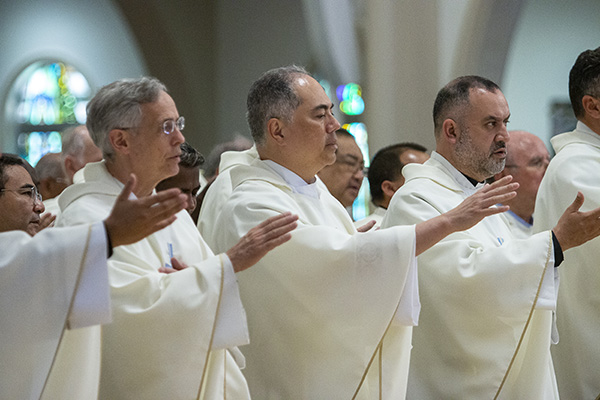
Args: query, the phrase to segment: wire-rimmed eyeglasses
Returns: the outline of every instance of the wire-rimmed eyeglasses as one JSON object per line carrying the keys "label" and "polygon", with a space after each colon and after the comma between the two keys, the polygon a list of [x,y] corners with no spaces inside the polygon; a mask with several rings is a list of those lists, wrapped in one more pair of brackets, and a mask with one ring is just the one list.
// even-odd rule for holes
{"label": "wire-rimmed eyeglasses", "polygon": [[41,203],[42,201],[42,197],[35,186],[30,186],[32,187],[27,187],[16,189],[0,189],[0,192],[13,192],[18,193],[24,195],[28,195],[34,202],[35,203],[37,201]]}
{"label": "wire-rimmed eyeglasses", "polygon": [[[185,118],[181,115],[177,120],[169,119],[163,122],[162,126],[162,130],[166,135],[170,135],[176,128],[182,132],[185,127]],[[118,127],[113,129],[127,130],[129,129],[133,129],[136,127]]]}

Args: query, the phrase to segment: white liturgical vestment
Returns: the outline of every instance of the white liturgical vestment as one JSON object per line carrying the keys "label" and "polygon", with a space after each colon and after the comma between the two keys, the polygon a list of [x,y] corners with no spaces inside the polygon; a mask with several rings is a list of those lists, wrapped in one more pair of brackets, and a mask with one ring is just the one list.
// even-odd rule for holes
{"label": "white liturgical vestment", "polygon": [[232,191],[230,172],[231,168],[240,165],[249,165],[254,159],[258,158],[258,154],[255,145],[249,149],[244,151],[232,151],[224,152],[221,156],[219,167],[219,172],[215,180],[208,189],[201,207],[198,220],[198,228],[202,236],[210,247],[214,250],[214,244],[212,240],[216,222],[223,206],[230,196]]}
{"label": "white liturgical vestment", "polygon": [[[51,370],[55,372],[57,347],[64,345],[66,332],[84,331],[91,328],[74,329],[80,327],[110,322],[110,308],[106,266],[107,248],[105,231],[102,222],[97,224],[63,229],[45,229],[33,237],[22,231],[0,232],[0,399],[39,399],[44,391],[43,398],[66,399],[94,398],[97,394],[99,375],[99,350],[71,355],[75,364],[83,368],[71,371],[69,386],[66,391],[60,390],[66,382],[61,382],[53,372],[52,379],[48,378]],[[91,388],[84,385],[91,384]]]}
{"label": "white liturgical vestment", "polygon": [[360,220],[354,222],[355,227],[358,228],[362,227],[364,225],[373,220],[377,223],[370,229],[376,229],[380,227],[384,216],[385,216],[386,210],[385,208],[381,207],[377,207],[372,214]]}
{"label": "white liturgical vestment", "polygon": [[[552,349],[559,390],[562,399],[596,399],[600,394],[600,238],[596,238],[580,246],[566,251],[564,261],[559,268],[561,284],[556,315],[560,340]],[[564,211],[574,200],[578,191],[582,192],[585,198],[581,211],[589,211],[600,206],[600,136],[580,121],[575,130],[550,139],[556,153],[547,170],[539,189],[536,204],[536,217],[534,221],[534,230],[538,231],[550,228],[555,225]]]}
{"label": "white liturgical vestment", "polygon": [[[504,215],[515,238],[521,239],[525,239],[530,237],[533,233],[533,225],[530,223],[524,220],[513,212],[509,210]],[[551,229],[552,227],[548,228]]]}
{"label": "white liturgical vestment", "polygon": [[[418,317],[419,305],[416,284],[415,242],[414,225],[369,233],[357,233],[347,212],[318,179],[310,185],[292,172],[273,162],[256,159],[251,165],[233,168],[230,172],[234,190],[217,220],[214,241],[219,250],[229,247],[261,220],[289,211],[299,216],[299,221],[290,241],[274,249],[253,267],[238,274],[240,289],[248,313],[251,343],[243,349],[247,362],[246,375],[253,398],[262,400],[277,399],[404,399],[412,328]],[[394,336],[387,347],[382,342],[393,328]]]}
{"label": "white liturgical vestment", "polygon": [[[423,307],[418,327],[414,329],[412,354],[408,384],[407,399],[557,399],[556,385],[550,354],[550,341],[554,303],[554,259],[551,232],[539,233],[526,240],[514,239],[503,215],[495,215],[486,218],[469,230],[451,234],[418,257],[420,293]],[[433,218],[454,208],[477,190],[468,180],[438,153],[434,152],[425,164],[408,164],[402,170],[407,182],[394,194],[381,228],[404,224],[413,224]]]}
{"label": "white liturgical vestment", "polygon": [[[201,238],[188,213],[182,210],[173,224],[136,243],[115,248],[108,265],[112,304],[113,322],[102,329],[102,361],[100,399],[122,399],[248,399],[247,385],[239,367],[227,348],[247,343],[248,339],[245,314],[240,302],[234,275],[229,259],[223,254],[215,256]],[[83,171],[83,181],[66,189],[58,200],[62,211],[60,224],[73,225],[106,218],[124,185],[110,175],[103,162],[87,164]],[[184,270],[169,274],[158,273],[158,268],[169,265],[172,256],[189,266]]]}

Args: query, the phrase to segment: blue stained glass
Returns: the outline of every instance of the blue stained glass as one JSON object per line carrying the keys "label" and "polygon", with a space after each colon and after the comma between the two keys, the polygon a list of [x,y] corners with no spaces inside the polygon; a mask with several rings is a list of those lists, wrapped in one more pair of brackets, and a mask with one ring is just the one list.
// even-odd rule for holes
{"label": "blue stained glass", "polygon": [[85,124],[86,119],[85,108],[91,96],[91,89],[85,77],[71,66],[61,62],[36,62],[25,69],[16,81],[21,86],[13,88],[17,96],[14,115],[19,127],[19,132],[16,138],[18,153],[33,165],[47,152],[61,152],[61,136],[59,132],[73,125]]}

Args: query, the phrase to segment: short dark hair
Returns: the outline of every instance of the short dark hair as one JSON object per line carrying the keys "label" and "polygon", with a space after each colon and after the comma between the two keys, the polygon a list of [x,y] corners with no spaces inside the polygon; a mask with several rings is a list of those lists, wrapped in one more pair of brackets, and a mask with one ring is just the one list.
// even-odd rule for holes
{"label": "short dark hair", "polygon": [[569,94],[571,103],[574,113],[577,118],[581,118],[586,114],[582,104],[582,100],[585,95],[589,95],[600,99],[600,47],[593,50],[586,50],[579,55],[569,74]]}
{"label": "short dark hair", "polygon": [[479,76],[471,75],[459,77],[450,82],[439,91],[434,102],[433,112],[434,130],[436,137],[439,136],[443,122],[448,118],[460,119],[464,111],[463,107],[470,104],[470,90],[476,88],[480,88],[494,93],[500,89],[499,86],[490,80]]}
{"label": "short dark hair", "polygon": [[274,69],[268,71],[252,84],[247,97],[247,112],[246,116],[252,137],[257,145],[263,144],[266,138],[266,125],[268,120],[275,117],[290,121],[295,110],[301,103],[301,98],[298,96],[294,87],[294,79],[299,75],[311,75],[302,67],[293,65]]}
{"label": "short dark hair", "polygon": [[189,168],[194,168],[199,167],[204,163],[204,159],[203,155],[187,142],[185,142],[180,145],[181,152],[179,166]]}
{"label": "short dark hair", "polygon": [[372,201],[377,205],[384,200],[384,194],[381,188],[381,184],[386,180],[392,181],[398,179],[401,175],[404,164],[400,161],[400,157],[405,151],[412,150],[426,152],[427,150],[424,146],[414,143],[407,142],[391,145],[383,148],[378,151],[373,158],[370,164],[368,172],[368,177]]}
{"label": "short dark hair", "polygon": [[[23,159],[13,154],[5,153],[0,153],[0,189],[4,189],[7,179],[5,173],[6,167],[15,165],[20,166],[24,168],[30,172],[27,168]],[[2,196],[4,192],[0,192],[0,196]]]}

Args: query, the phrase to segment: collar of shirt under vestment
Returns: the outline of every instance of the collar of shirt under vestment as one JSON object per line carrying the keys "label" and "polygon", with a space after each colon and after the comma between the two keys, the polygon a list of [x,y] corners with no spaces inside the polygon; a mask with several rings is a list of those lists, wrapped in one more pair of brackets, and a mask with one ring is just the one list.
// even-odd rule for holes
{"label": "collar of shirt under vestment", "polygon": [[471,195],[481,188],[485,184],[478,181],[477,185],[473,185],[465,175],[458,170],[447,160],[441,155],[434,151],[431,154],[431,158],[435,160],[441,164],[450,174],[467,195]]}
{"label": "collar of shirt under vestment", "polygon": [[595,141],[600,139],[600,135],[596,133],[590,128],[582,122],[578,121],[576,126],[576,130],[580,131],[593,137]]}
{"label": "collar of shirt under vestment", "polygon": [[308,183],[295,173],[283,166],[271,160],[263,160],[268,166],[284,179],[285,182],[291,187],[293,192],[296,193],[319,199],[319,194],[317,186],[317,181],[316,177],[314,183]]}

